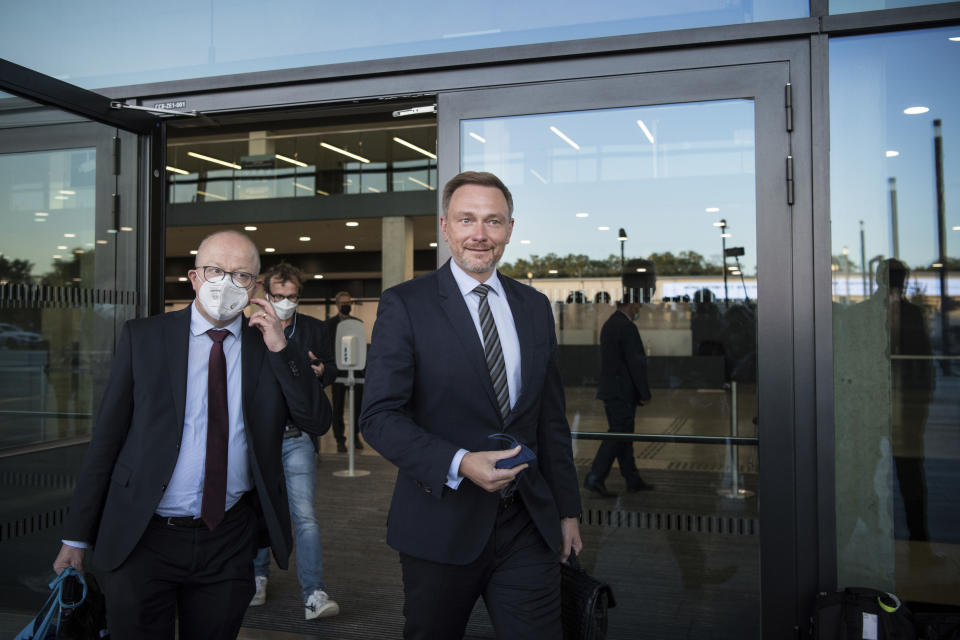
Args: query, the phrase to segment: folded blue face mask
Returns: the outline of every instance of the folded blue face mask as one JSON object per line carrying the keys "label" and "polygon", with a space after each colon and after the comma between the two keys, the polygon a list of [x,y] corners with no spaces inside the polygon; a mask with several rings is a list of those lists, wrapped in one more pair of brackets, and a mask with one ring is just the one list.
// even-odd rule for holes
{"label": "folded blue face mask", "polygon": [[499,460],[495,463],[495,467],[501,469],[509,469],[521,464],[533,462],[536,458],[535,453],[528,447],[524,444],[519,442],[514,438],[507,434],[503,433],[496,433],[487,437],[500,440],[510,443],[508,449],[513,449],[519,445],[522,449],[518,454],[509,458]]}

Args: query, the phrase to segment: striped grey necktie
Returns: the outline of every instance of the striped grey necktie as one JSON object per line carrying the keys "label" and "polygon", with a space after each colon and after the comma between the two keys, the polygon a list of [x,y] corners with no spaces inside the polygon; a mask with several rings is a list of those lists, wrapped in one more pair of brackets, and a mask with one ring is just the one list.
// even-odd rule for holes
{"label": "striped grey necktie", "polygon": [[485,284],[480,284],[472,291],[479,296],[479,317],[486,361],[502,418],[505,420],[510,410],[510,400],[506,368],[498,333],[489,305],[487,296],[491,288]]}

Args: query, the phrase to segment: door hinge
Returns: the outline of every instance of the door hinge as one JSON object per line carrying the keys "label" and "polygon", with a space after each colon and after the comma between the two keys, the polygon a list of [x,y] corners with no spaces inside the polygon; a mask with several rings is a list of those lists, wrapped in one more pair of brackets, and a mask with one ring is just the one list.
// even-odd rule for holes
{"label": "door hinge", "polygon": [[113,175],[116,176],[120,175],[121,171],[121,141],[119,135],[112,138],[113,144]]}
{"label": "door hinge", "polygon": [[793,155],[786,157],[786,175],[787,201],[788,205],[794,205],[794,172]]}
{"label": "door hinge", "polygon": [[792,92],[792,84],[788,82],[785,86],[785,101],[786,123],[786,131],[791,132],[793,131],[793,115]]}

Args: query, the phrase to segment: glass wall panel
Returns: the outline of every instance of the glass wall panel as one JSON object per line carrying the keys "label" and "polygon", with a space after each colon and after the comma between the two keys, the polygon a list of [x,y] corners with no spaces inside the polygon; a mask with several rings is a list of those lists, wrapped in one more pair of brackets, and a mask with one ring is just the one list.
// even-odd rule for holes
{"label": "glass wall panel", "polygon": [[829,0],[829,12],[834,14],[881,10],[906,7],[911,7],[952,2],[955,0]]}
{"label": "glass wall panel", "polygon": [[431,191],[436,189],[436,124],[401,126],[380,125],[375,129],[358,129],[350,128],[260,132],[172,140],[168,145],[167,172],[169,204],[279,198],[325,197],[334,194],[371,194],[395,191]]}
{"label": "glass wall panel", "polygon": [[960,44],[956,28],[832,39],[830,46],[831,193],[833,269],[838,580],[841,586],[870,586],[895,592],[904,600],[960,605],[960,375],[960,139],[960,87],[951,80],[960,64]]}
{"label": "glass wall panel", "polygon": [[[500,271],[542,291],[553,304],[569,423],[577,432],[633,431],[660,436],[757,436],[757,249],[754,103],[749,99],[465,120],[461,122],[461,169],[495,172],[512,189],[516,208],[513,234]],[[758,461],[756,447],[650,441],[625,445],[582,438],[574,441],[575,460],[583,484],[584,562],[589,571],[612,584],[619,605],[610,612],[611,637],[635,637],[641,628],[652,637],[757,638],[760,634],[759,594]],[[631,415],[619,416],[616,402],[597,400],[605,325],[612,327],[628,309],[642,340],[652,398]],[[644,302],[635,311],[614,304],[622,298],[622,282],[638,290]]]}
{"label": "glass wall panel", "polygon": [[160,4],[139,0],[121,4],[100,0],[81,3],[58,2],[54,19],[47,4],[21,3],[5,8],[0,27],[0,57],[89,89],[376,59],[658,31],[804,17],[809,14],[809,0],[689,0],[667,3],[612,0],[590,3],[498,0],[472,4],[465,13],[463,5],[436,0],[408,4],[377,0],[364,3],[360,14],[353,7],[303,0],[272,2],[212,0],[201,3],[185,0],[170,0]]}
{"label": "glass wall panel", "polygon": [[[37,609],[46,597],[62,523],[105,383],[119,326],[136,314],[136,197],[120,185],[120,176],[137,175],[137,137],[17,98],[0,96],[0,327],[0,567],[0,605],[4,609]],[[119,176],[114,175],[113,150],[115,137],[128,153]],[[115,211],[113,193],[120,193],[120,205]]]}

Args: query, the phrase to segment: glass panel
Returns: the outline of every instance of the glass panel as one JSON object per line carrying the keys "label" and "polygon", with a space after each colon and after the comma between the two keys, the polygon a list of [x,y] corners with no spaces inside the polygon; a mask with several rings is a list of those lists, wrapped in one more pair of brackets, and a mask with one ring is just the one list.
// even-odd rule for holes
{"label": "glass panel", "polygon": [[866,585],[897,593],[904,600],[960,605],[960,439],[956,438],[960,420],[960,216],[959,150],[960,90],[955,82],[945,82],[960,65],[960,45],[957,28],[833,39],[830,48],[831,189],[834,327],[838,580],[841,586]]}
{"label": "glass panel", "polygon": [[381,124],[374,129],[360,131],[343,127],[337,130],[321,129],[275,132],[249,132],[239,137],[235,134],[173,140],[168,144],[167,173],[169,203],[207,202],[296,197],[324,197],[334,194],[372,194],[393,191],[431,191],[436,189],[436,123],[398,127]]}
{"label": "glass panel", "polygon": [[[134,207],[121,208],[116,228],[111,194],[118,189],[111,154],[117,130],[12,97],[0,99],[0,318],[0,477],[0,567],[0,601],[5,609],[37,610],[49,591],[51,552],[59,547],[60,530],[110,366],[117,327],[136,313]],[[122,172],[137,164],[134,150]],[[137,201],[120,188],[123,201]],[[36,126],[37,122],[66,124]]]}
{"label": "glass panel", "polygon": [[375,0],[363,4],[363,19],[355,10],[331,10],[329,4],[306,0],[289,0],[265,6],[261,2],[213,0],[199,4],[189,0],[172,0],[159,4],[142,1],[128,2],[118,9],[113,2],[62,3],[54,21],[43,4],[20,3],[15,10],[6,10],[0,26],[0,57],[89,89],[366,60],[678,29],[804,17],[809,15],[809,0],[688,0],[671,4],[622,0],[594,3],[561,3],[539,0],[518,3],[505,0],[473,4],[465,15],[462,5],[438,0],[410,3]]}
{"label": "glass panel", "polygon": [[[546,293],[554,307],[568,417],[574,432],[623,431],[631,420],[607,423],[617,409],[615,401],[597,399],[603,326],[617,316],[623,282],[642,291],[644,301],[633,318],[647,355],[647,380],[653,397],[635,412],[637,422],[627,430],[670,436],[756,436],[756,296],[757,266],[754,105],[749,99],[705,102],[461,121],[461,169],[490,171],[502,177],[516,199],[515,227],[500,270]],[[626,447],[579,438],[575,443],[575,459],[583,482],[603,481],[614,498],[583,490],[586,569],[612,584],[619,604],[610,613],[611,637],[635,637],[638,627],[657,637],[759,638],[759,548],[756,447],[645,442]],[[653,485],[653,491],[637,491],[639,478]]]}
{"label": "glass panel", "polygon": [[829,13],[836,14],[879,10],[906,7],[912,7],[935,4],[951,2],[956,0],[829,0]]}

